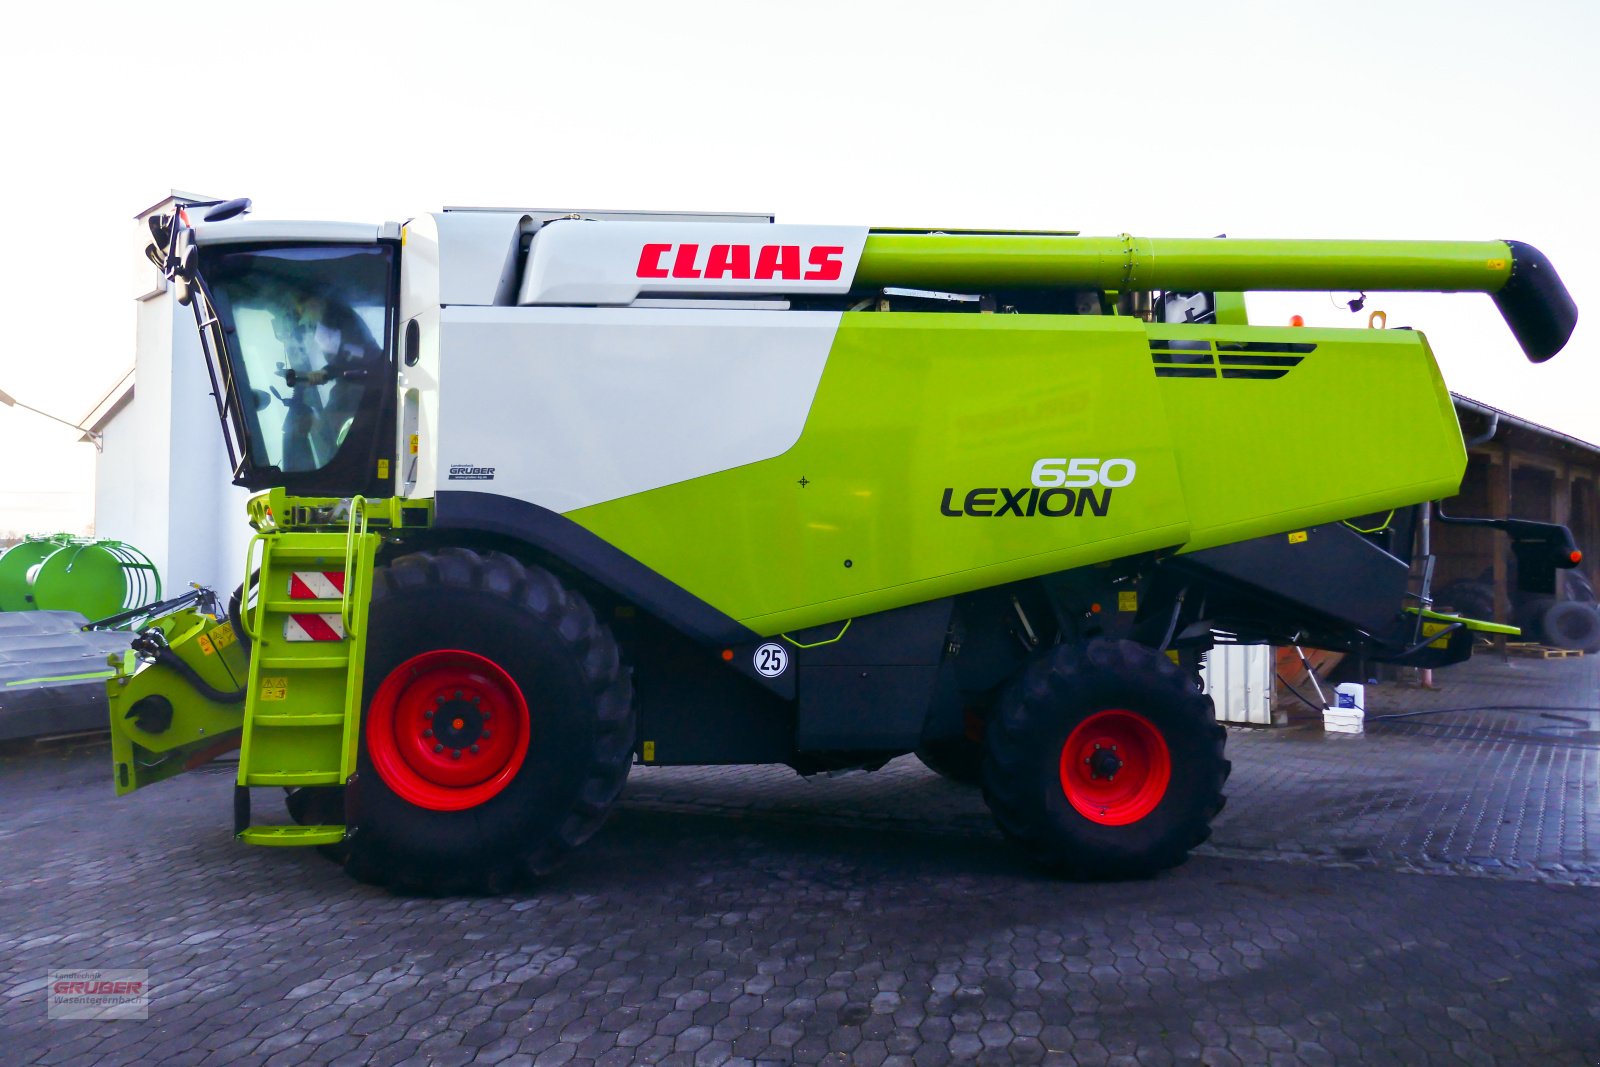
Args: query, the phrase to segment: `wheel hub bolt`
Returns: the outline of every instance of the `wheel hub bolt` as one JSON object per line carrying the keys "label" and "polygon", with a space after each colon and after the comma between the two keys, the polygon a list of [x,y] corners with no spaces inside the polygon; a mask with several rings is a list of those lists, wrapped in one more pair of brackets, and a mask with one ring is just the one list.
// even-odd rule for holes
{"label": "wheel hub bolt", "polygon": [[422,732],[424,737],[432,737],[434,732],[430,729],[426,729]]}
{"label": "wheel hub bolt", "polygon": [[479,747],[476,743],[470,746],[470,752],[473,754],[479,754]]}
{"label": "wheel hub bolt", "polygon": [[484,729],[481,733],[481,737],[484,739],[488,739],[492,736],[490,730]]}
{"label": "wheel hub bolt", "polygon": [[458,760],[460,759],[462,754],[460,749],[452,749],[452,758]]}
{"label": "wheel hub bolt", "polygon": [[1091,779],[1105,778],[1110,781],[1124,764],[1112,751],[1097,748],[1095,755],[1090,759]]}
{"label": "wheel hub bolt", "polygon": [[442,744],[436,743],[433,747],[433,752],[437,753],[441,752],[443,748]]}
{"label": "wheel hub bolt", "polygon": [[428,709],[423,712],[424,719],[431,720],[433,717],[434,713],[432,709]]}

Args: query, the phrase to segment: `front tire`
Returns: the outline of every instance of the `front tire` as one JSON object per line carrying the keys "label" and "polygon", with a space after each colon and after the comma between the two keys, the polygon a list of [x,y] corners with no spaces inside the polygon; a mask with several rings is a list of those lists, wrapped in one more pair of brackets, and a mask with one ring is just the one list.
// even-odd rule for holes
{"label": "front tire", "polygon": [[364,690],[365,712],[354,801],[355,831],[344,854],[346,867],[357,879],[409,892],[498,892],[545,872],[597,831],[624,785],[632,760],[635,725],[629,673],[620,663],[617,644],[580,594],[565,587],[552,574],[500,553],[449,548],[399,557],[374,573]]}
{"label": "front tire", "polygon": [[988,722],[983,773],[985,797],[1003,833],[1042,865],[1069,876],[1096,880],[1144,877],[1178,865],[1210,835],[1210,822],[1224,804],[1223,788],[1231,766],[1223,755],[1226,730],[1215,722],[1212,700],[1198,689],[1190,675],[1164,655],[1130,641],[1097,639],[1083,646],[1061,645],[1038,654],[1004,696]]}

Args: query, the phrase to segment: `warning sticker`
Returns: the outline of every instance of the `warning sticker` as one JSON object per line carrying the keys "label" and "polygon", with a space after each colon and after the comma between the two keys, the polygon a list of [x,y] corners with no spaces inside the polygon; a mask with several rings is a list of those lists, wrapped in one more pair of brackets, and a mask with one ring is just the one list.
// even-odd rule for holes
{"label": "warning sticker", "polygon": [[214,654],[215,650],[212,642],[206,635],[202,635],[197,638],[197,643],[205,655],[209,656]]}
{"label": "warning sticker", "polygon": [[1134,612],[1138,610],[1138,596],[1136,591],[1129,590],[1118,592],[1118,612]]}
{"label": "warning sticker", "polygon": [[1289,544],[1307,543],[1308,539],[1308,531],[1297,531],[1291,532],[1287,535]]}
{"label": "warning sticker", "polygon": [[221,650],[235,643],[237,638],[231,626],[225,623],[216,627],[210,632],[209,636],[216,649]]}
{"label": "warning sticker", "polygon": [[286,699],[287,693],[287,677],[281,676],[274,677],[263,677],[261,681],[260,700],[265,701],[281,701]]}

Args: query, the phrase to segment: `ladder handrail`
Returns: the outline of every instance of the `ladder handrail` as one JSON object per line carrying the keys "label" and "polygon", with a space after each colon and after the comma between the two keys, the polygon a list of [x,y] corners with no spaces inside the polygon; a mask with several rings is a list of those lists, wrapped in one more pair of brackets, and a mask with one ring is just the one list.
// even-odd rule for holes
{"label": "ladder handrail", "polygon": [[[258,531],[251,538],[247,545],[246,564],[244,571],[244,580],[240,590],[240,600],[239,623],[245,634],[252,642],[257,641],[257,630],[252,628],[252,609],[248,602],[252,575],[256,573],[253,566],[258,542],[264,545],[267,534]],[[258,595],[255,610],[262,610],[266,598]]]}
{"label": "ladder handrail", "polygon": [[[357,495],[350,498],[349,522],[347,530],[344,573],[344,587],[341,604],[341,618],[347,639],[357,637],[352,608],[361,583],[357,579],[357,568],[361,561],[361,554],[358,550],[358,545],[364,545],[367,532],[367,502],[363,496]],[[359,515],[359,529],[356,523]]]}

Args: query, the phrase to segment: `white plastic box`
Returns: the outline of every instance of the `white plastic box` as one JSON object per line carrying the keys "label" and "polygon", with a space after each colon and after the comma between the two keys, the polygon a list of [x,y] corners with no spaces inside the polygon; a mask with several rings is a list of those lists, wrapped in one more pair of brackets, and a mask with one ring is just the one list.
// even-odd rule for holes
{"label": "white plastic box", "polygon": [[1335,733],[1360,734],[1364,732],[1364,685],[1357,683],[1341,683],[1334,688],[1334,706],[1324,711],[1324,728],[1326,732]]}

